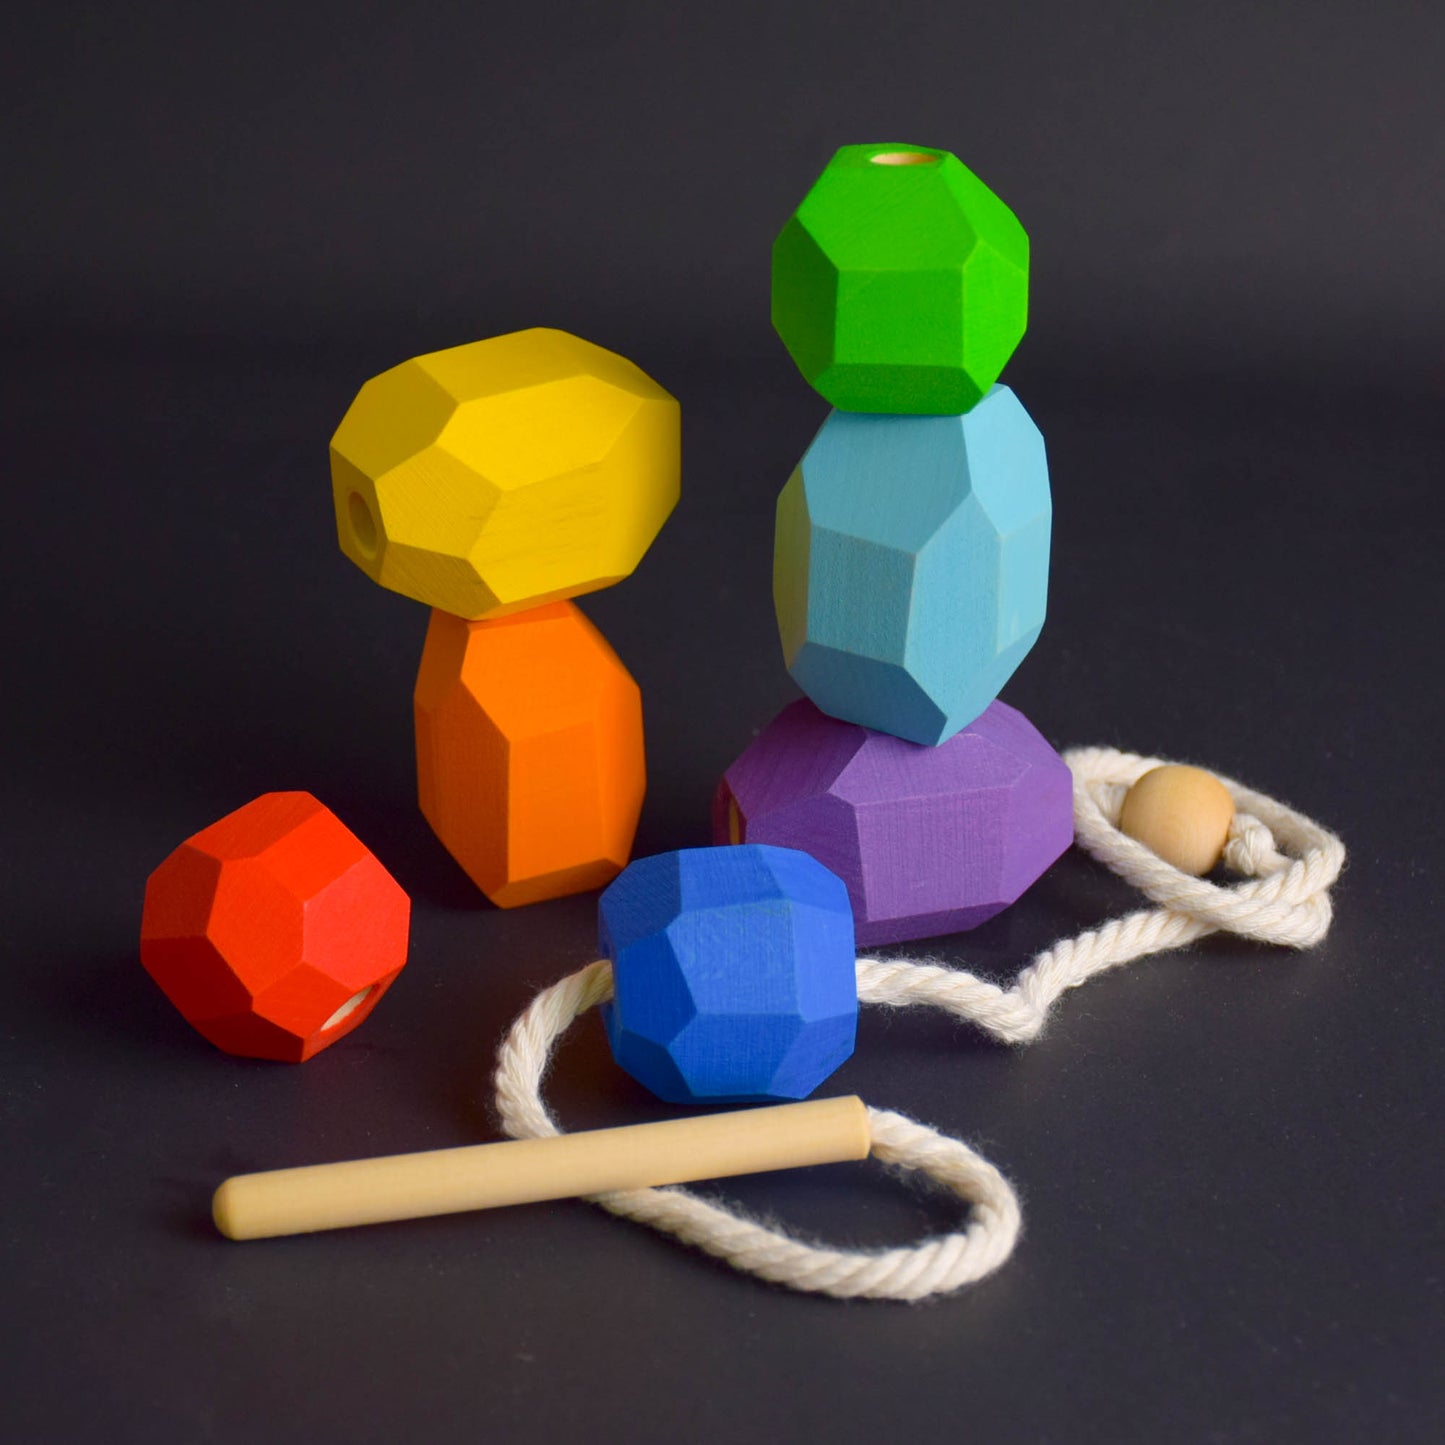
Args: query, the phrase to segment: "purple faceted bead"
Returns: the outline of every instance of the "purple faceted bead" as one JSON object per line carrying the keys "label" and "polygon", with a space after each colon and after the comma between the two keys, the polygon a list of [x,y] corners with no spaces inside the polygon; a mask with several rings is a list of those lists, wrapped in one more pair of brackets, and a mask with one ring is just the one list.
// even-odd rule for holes
{"label": "purple faceted bead", "polygon": [[866,947],[974,928],[1018,899],[1067,848],[1073,839],[1071,772],[1022,713],[996,700],[973,722],[938,746],[916,744],[827,716],[805,698],[785,708],[723,776],[714,803],[714,839],[720,843],[764,843],[806,851],[845,881],[854,910],[857,941]]}

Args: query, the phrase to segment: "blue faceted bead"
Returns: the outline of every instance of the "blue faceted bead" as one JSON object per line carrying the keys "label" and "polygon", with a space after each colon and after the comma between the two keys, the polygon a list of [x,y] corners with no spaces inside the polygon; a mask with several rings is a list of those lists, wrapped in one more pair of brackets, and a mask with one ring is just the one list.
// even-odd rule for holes
{"label": "blue faceted bead", "polygon": [[600,950],[613,962],[614,1000],[602,1008],[609,1041],[618,1064],[657,1095],[674,1103],[740,1102],[804,1098],[851,1055],[855,1043],[857,1004],[853,918],[846,887],[839,878],[806,853],[764,844],[684,850],[635,860],[602,894],[599,909]]}
{"label": "blue faceted bead", "polygon": [[996,384],[972,410],[960,416],[902,416],[831,412],[778,499],[773,593],[785,658],[794,679],[823,713],[918,743],[939,745],[983,713],[1037,639],[1045,617],[1051,526],[1051,499],[1043,437],[1010,389]]}

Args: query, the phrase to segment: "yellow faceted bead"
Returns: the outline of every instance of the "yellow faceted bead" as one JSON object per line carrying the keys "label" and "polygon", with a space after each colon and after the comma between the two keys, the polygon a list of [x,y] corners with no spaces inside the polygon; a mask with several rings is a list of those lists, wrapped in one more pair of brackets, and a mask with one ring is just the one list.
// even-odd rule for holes
{"label": "yellow faceted bead", "polygon": [[1195,767],[1171,764],[1154,768],[1137,779],[1124,798],[1119,821],[1120,830],[1184,873],[1201,876],[1213,869],[1220,861],[1234,817],[1234,800],[1221,782],[1209,772]]}
{"label": "yellow faceted bead", "polygon": [[416,357],[366,382],[348,410],[330,444],[333,494],[341,550],[376,581],[427,605],[467,619],[496,617],[607,587],[632,573],[679,498],[681,413],[675,399],[623,357],[560,330],[535,328]]}

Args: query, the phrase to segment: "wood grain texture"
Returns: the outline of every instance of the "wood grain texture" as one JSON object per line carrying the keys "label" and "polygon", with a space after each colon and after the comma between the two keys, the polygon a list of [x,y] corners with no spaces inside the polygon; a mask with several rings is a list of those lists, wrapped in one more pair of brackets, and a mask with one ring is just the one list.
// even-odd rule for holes
{"label": "wood grain texture", "polygon": [[1208,873],[1220,862],[1235,814],[1233,799],[1222,783],[1208,771],[1187,765],[1169,764],[1148,771],[1129,788],[1120,811],[1119,828],[1181,871],[1198,877]]}
{"label": "wood grain texture", "polygon": [[745,842],[766,843],[809,852],[845,882],[852,902],[858,943],[865,947],[974,928],[1012,903],[1062,854],[1072,841],[1072,779],[1065,764],[1022,714],[999,701],[992,704],[981,717],[938,747],[922,746],[828,717],[805,699],[786,708],[724,774],[714,802],[714,840],[721,841],[736,829]]}
{"label": "wood grain texture", "polygon": [[419,801],[423,812],[443,844],[486,896],[501,907],[517,906],[602,886],[616,876],[629,859],[646,780],[641,699],[637,685],[595,626],[570,602],[561,602],[502,619],[472,623],[440,611],[432,613],[414,694]]}
{"label": "wood grain texture", "polygon": [[412,358],[364,384],[330,443],[333,499],[341,550],[379,584],[462,618],[496,617],[603,588],[631,574],[677,502],[680,476],[680,416],[677,401],[630,361],[563,331],[535,328]]}
{"label": "wood grain texture", "polygon": [[746,845],[678,851],[636,860],[602,895],[599,913],[600,950],[612,961],[616,997],[603,1010],[613,1054],[621,1067],[665,1100],[678,1103],[794,1099],[810,1094],[853,1051],[857,1011],[853,919],[843,883],[811,857],[791,849]]}
{"label": "wood grain texture", "polygon": [[1027,236],[1012,212],[950,152],[931,148],[876,144],[846,146],[838,151],[777,237],[772,256],[772,324],[808,382],[836,408],[864,413],[959,414],[974,406],[993,385],[1024,333],[1027,319],[1029,247]]}
{"label": "wood grain texture", "polygon": [[1036,642],[1046,613],[1052,510],[1046,455],[1040,432],[1010,390],[999,385],[967,415],[956,417],[893,417],[834,412],[827,418],[778,499],[774,556],[774,602],[785,659],[796,684],[827,714],[919,743],[939,744],[983,713]]}
{"label": "wood grain texture", "polygon": [[254,1239],[776,1170],[861,1159],[869,1153],[871,1138],[867,1109],[856,1095],[569,1134],[233,1176],[216,1189],[212,1214],[221,1233],[235,1240]]}
{"label": "wood grain texture", "polygon": [[410,905],[406,894],[359,839],[310,793],[267,793],[188,839],[151,874],[146,889],[141,931],[141,963],[185,1018],[209,1041],[231,1054],[293,1062],[303,1062],[358,1027],[375,1007],[406,962]]}

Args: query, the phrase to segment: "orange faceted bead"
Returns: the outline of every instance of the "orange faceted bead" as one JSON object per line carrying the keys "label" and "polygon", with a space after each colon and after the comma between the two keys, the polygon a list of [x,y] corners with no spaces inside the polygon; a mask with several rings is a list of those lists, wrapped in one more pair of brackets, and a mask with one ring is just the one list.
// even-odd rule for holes
{"label": "orange faceted bead", "polygon": [[506,908],[600,887],[617,875],[628,861],[646,784],[640,689],[606,641],[574,604],[563,601],[494,620],[467,621],[437,610],[432,613],[414,695],[420,807],[443,844],[491,902]]}
{"label": "orange faceted bead", "polygon": [[323,804],[306,792],[267,793],[198,833],[177,848],[150,876],[146,889],[141,931],[141,963],[184,1017],[209,1041],[231,1054],[301,1063],[356,1028],[369,1014],[406,962],[410,899],[367,848]]}

